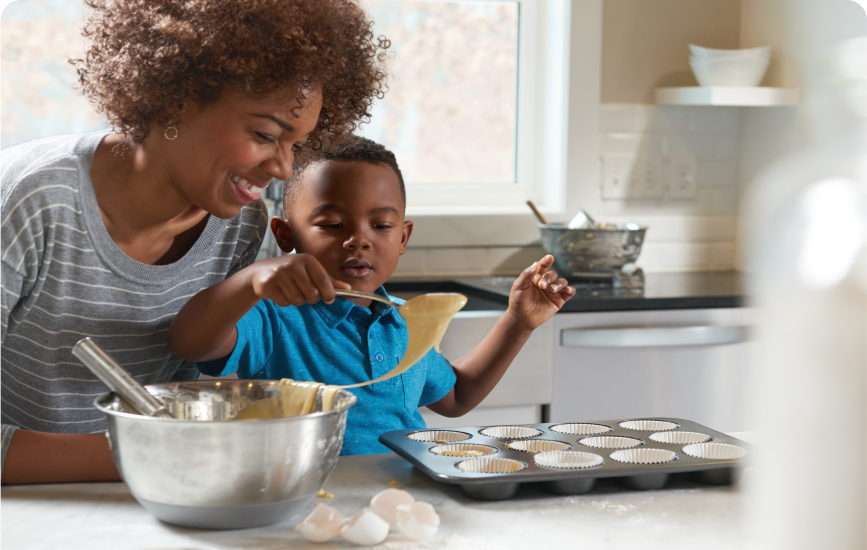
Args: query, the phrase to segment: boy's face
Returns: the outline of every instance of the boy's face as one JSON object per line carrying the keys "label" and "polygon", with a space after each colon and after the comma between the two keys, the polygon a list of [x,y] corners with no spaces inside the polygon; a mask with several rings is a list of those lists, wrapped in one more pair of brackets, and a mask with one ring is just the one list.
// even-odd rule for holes
{"label": "boy's face", "polygon": [[298,183],[301,187],[286,220],[272,219],[271,227],[282,250],[309,254],[316,258],[332,278],[350,284],[354,290],[373,292],[389,278],[396,268],[400,254],[404,254],[412,229],[412,222],[404,220],[404,205],[397,176],[392,167],[362,162],[323,161],[309,166]]}

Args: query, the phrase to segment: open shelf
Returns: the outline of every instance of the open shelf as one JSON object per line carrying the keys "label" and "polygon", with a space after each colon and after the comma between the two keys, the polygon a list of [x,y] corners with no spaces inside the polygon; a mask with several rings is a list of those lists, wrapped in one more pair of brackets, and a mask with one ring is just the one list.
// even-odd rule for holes
{"label": "open shelf", "polygon": [[794,106],[799,104],[799,90],[783,88],[763,87],[748,87],[697,86],[693,87],[656,88],[656,104],[665,105],[734,106]]}

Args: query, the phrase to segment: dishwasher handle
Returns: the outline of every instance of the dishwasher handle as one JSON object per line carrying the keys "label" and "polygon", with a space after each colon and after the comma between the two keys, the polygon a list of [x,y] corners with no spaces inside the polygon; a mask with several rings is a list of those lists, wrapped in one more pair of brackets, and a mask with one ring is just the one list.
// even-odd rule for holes
{"label": "dishwasher handle", "polygon": [[747,339],[748,328],[744,326],[685,326],[681,327],[651,327],[584,328],[566,329],[561,331],[561,347],[605,347],[610,348],[700,346],[741,343]]}

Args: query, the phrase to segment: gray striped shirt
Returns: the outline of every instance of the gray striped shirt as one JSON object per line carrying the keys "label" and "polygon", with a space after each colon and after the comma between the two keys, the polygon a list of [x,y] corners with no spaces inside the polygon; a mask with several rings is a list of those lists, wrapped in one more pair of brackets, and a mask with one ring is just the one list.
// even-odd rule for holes
{"label": "gray striped shirt", "polygon": [[33,141],[0,151],[2,263],[2,356],[0,386],[3,462],[14,429],[19,428],[46,432],[91,433],[105,431],[103,414],[93,407],[93,399],[108,388],[70,354],[71,347],[80,339],[89,335],[143,384],[196,378],[195,366],[172,356],[166,344],[167,332],[174,315],[190,297],[254,261],[267,226],[266,206],[259,200],[245,207],[235,219],[223,220],[211,216],[200,238],[183,258],[171,265],[157,266],[139,263],[125,254],[110,237],[100,215],[90,175],[94,151],[106,132],[75,136],[63,136]]}

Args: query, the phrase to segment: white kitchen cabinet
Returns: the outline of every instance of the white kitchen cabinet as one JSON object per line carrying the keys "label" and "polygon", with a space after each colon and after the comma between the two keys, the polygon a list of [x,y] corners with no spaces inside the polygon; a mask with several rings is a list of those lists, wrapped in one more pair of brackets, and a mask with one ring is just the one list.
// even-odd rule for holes
{"label": "white kitchen cabinet", "polygon": [[[432,428],[496,424],[501,423],[537,423],[542,421],[542,406],[550,403],[552,394],[552,366],[554,323],[553,319],[535,330],[499,383],[481,404],[471,412],[459,418],[445,418],[425,408],[419,409],[428,426]],[[504,312],[500,311],[469,311],[456,313],[441,343],[441,351],[447,359],[456,360],[478,345],[491,330]]]}
{"label": "white kitchen cabinet", "polygon": [[747,398],[753,345],[748,339],[751,311],[744,308],[722,308],[718,309],[700,309],[558,314],[553,320],[553,390],[550,412],[551,422],[569,422],[634,417],[664,416],[686,418],[720,431],[754,430],[747,411]]}

